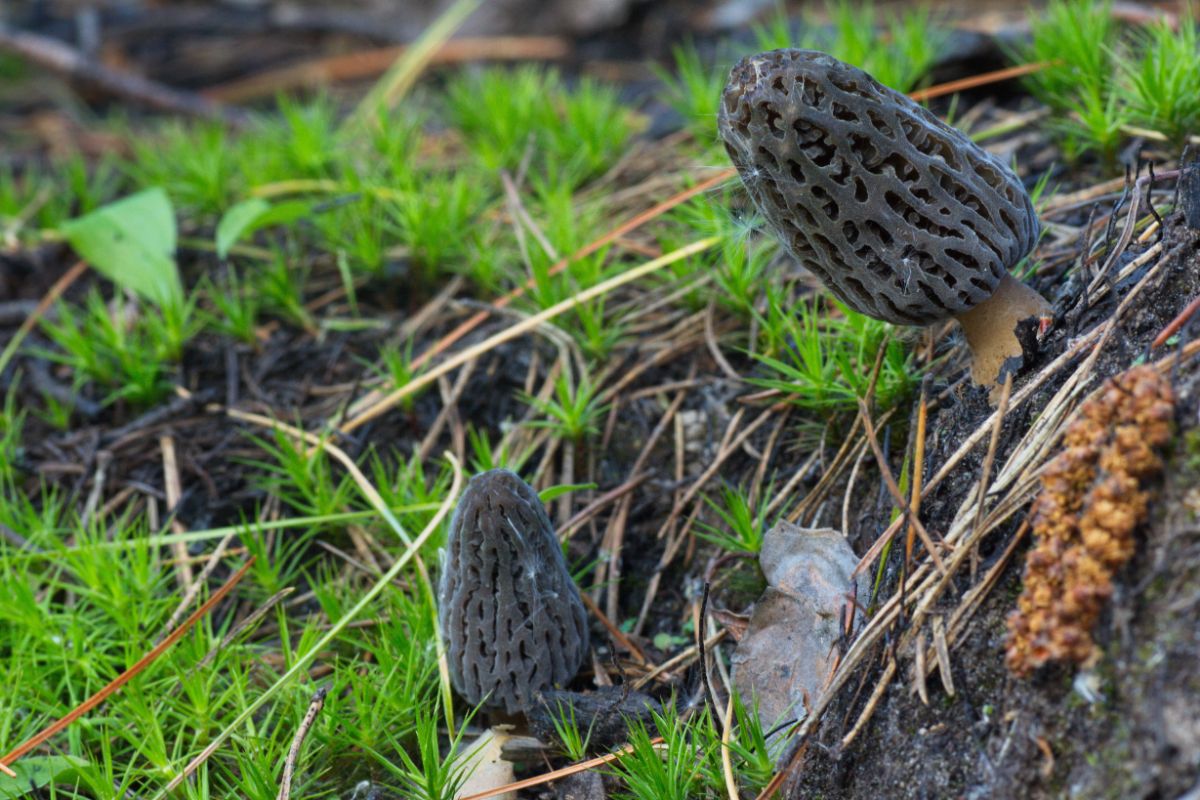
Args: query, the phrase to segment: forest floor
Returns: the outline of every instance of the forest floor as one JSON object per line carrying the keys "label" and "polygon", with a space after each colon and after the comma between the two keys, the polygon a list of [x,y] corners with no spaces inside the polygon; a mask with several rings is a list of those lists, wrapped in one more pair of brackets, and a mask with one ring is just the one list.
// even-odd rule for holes
{"label": "forest floor", "polygon": [[[105,39],[67,78],[47,76],[47,41],[9,36],[57,37],[81,22],[67,15],[14,12],[0,42],[0,395],[0,676],[16,690],[0,701],[0,763],[34,764],[14,783],[0,774],[0,796],[162,797],[176,778],[185,797],[276,797],[288,763],[296,769],[294,796],[413,796],[448,758],[448,740],[468,710],[451,699],[434,642],[432,580],[456,491],[473,471],[510,466],[542,492],[590,611],[595,653],[573,686],[636,685],[683,715],[651,726],[700,753],[693,775],[654,784],[646,764],[604,767],[608,792],[644,797],[754,797],[775,778],[793,798],[1200,797],[1200,384],[1192,302],[1200,293],[1200,229],[1188,225],[1179,197],[1181,141],[1123,118],[1117,143],[1062,136],[1063,113],[1021,82],[997,79],[927,103],[1015,167],[1035,198],[1045,233],[1021,274],[1055,306],[1055,318],[997,410],[968,377],[968,352],[955,325],[899,329],[849,313],[750,222],[753,212],[716,138],[713,116],[730,57],[789,36],[786,25],[748,34],[735,3],[692,12],[680,4],[625,5],[620,25],[562,3],[560,28],[519,37],[475,19],[465,44],[436,42],[436,27],[371,33],[370,14],[282,20],[270,8],[146,9],[105,20]],[[1174,425],[1132,559],[1115,574],[1088,665],[1054,664],[1018,678],[1005,667],[1007,621],[1022,590],[1030,504],[1080,405],[1146,364],[1173,394]],[[782,520],[841,531],[858,556],[867,612],[837,646],[837,666],[781,753],[744,753],[722,766],[718,702],[706,715],[702,652],[718,699],[728,698],[730,655],[765,582],[753,556],[766,528]],[[83,267],[78,221],[131,194],[143,198],[132,227],[179,243],[167,266],[148,255],[149,285],[96,259]],[[1001,69],[1030,24],[998,12],[970,31],[959,25],[906,91]],[[129,686],[17,761],[11,753],[128,668],[232,576],[241,581]],[[908,516],[901,495],[921,486],[918,518],[939,552],[904,548]],[[570,761],[562,744],[543,742],[516,774],[535,777]],[[475,68],[485,60],[556,62],[562,73]],[[387,48],[424,31],[433,45],[423,60]],[[542,782],[519,797],[565,797],[566,789]],[[1120,8],[1123,25],[1153,25],[1148,12]],[[794,19],[845,47],[849,33]],[[315,721],[303,722],[317,687],[329,690]],[[129,74],[175,87],[165,101]],[[309,732],[302,757],[288,753],[296,730]],[[146,104],[172,107],[167,121],[146,114]],[[867,47],[898,46],[894,28]],[[753,752],[749,722],[733,738]]]}

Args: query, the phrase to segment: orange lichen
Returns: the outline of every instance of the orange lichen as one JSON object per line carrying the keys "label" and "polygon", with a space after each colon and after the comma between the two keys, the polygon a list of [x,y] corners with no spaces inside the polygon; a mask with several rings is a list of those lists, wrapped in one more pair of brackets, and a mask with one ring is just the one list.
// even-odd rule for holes
{"label": "orange lichen", "polygon": [[1163,469],[1157,451],[1170,437],[1174,408],[1174,394],[1168,380],[1151,367],[1141,365],[1111,379],[1083,405],[1065,432],[1062,452],[1046,466],[1031,514],[1036,543],[1027,555],[1023,592],[1008,622],[1007,666],[1016,675],[1025,676],[1048,661],[1063,660],[1082,664],[1092,658],[1096,649],[1090,632],[1112,592],[1112,576],[1134,554],[1134,530],[1147,513],[1149,493],[1143,484]]}

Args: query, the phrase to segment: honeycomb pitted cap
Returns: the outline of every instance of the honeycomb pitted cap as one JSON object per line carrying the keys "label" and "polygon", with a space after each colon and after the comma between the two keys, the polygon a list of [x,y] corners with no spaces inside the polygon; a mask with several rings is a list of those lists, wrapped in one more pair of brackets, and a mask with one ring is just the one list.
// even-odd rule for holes
{"label": "honeycomb pitted cap", "polygon": [[529,708],[536,691],[565,686],[577,672],[588,650],[587,615],[550,521],[536,492],[515,474],[502,468],[480,473],[472,478],[460,499],[450,525],[439,592],[439,623],[446,646],[450,673],[455,690],[472,705],[482,702],[512,714]]}
{"label": "honeycomb pitted cap", "polygon": [[746,57],[733,67],[719,110],[719,134],[753,201],[793,255],[847,305],[866,315],[893,323],[922,325],[959,315],[992,296],[1008,270],[1030,251],[1038,239],[1039,224],[1030,199],[1016,175],[1006,165],[904,95],[884,86],[864,71],[815,50],[782,49]]}

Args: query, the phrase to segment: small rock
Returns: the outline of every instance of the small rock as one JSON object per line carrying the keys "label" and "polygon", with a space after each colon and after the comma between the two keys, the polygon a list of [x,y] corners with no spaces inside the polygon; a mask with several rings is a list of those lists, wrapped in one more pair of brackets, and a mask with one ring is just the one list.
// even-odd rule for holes
{"label": "small rock", "polygon": [[764,729],[769,730],[780,723],[805,716],[805,695],[811,701],[815,700],[826,680],[834,657],[834,644],[840,633],[839,624],[854,587],[851,576],[859,560],[841,533],[830,529],[807,529],[782,521],[765,535],[759,562],[769,585],[750,616],[748,628],[733,656],[735,686],[747,708],[756,700]]}
{"label": "small rock", "polygon": [[555,783],[555,797],[559,800],[606,800],[607,796],[602,777],[599,773],[588,771],[571,775]]}

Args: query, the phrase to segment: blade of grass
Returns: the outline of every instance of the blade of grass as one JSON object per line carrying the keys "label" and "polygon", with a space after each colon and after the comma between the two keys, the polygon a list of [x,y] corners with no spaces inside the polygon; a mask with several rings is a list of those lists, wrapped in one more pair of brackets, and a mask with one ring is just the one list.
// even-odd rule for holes
{"label": "blade of grass", "polygon": [[[632,747],[626,746],[618,751],[532,777],[470,795],[460,800],[483,800],[534,786],[542,785],[584,771],[613,762],[632,752]],[[665,742],[663,737],[655,737],[649,743],[658,744]]]}
{"label": "blade of grass", "polygon": [[[272,429],[284,431],[298,440],[323,450],[342,464],[373,508],[388,524],[404,544],[408,547],[413,546],[413,541],[398,520],[392,513],[377,490],[349,455],[330,441],[328,436],[320,436],[280,422],[269,417],[227,408],[224,412],[231,417]],[[453,738],[454,723],[452,708],[452,693],[444,642],[440,634],[435,612],[434,627],[435,639],[447,725]],[[419,553],[415,557],[416,566],[424,589],[429,598],[432,608],[436,609],[437,601],[429,571]]]}
{"label": "blade of grass", "polygon": [[914,512],[910,504],[906,502],[900,489],[891,473],[876,434],[874,425],[870,418],[870,411],[865,401],[859,398],[859,409],[867,439],[887,488],[898,508],[904,509],[906,513],[896,519],[906,519],[916,530],[938,571],[945,575],[945,566],[930,535]]}
{"label": "blade of grass", "polygon": [[[721,760],[723,777],[729,800],[741,800],[733,769],[730,744],[734,726],[730,724],[726,724],[723,729],[721,739]],[[737,694],[731,692],[727,702],[725,714],[726,720],[732,720],[734,716],[734,705]]]}
{"label": "blade of grass", "polygon": [[382,108],[391,106],[408,91],[439,49],[478,7],[483,0],[457,0],[406,50],[377,82],[363,99],[345,125],[358,126],[367,123]]}
{"label": "blade of grass", "polygon": [[[378,514],[375,509],[310,516],[291,517],[282,519],[251,522],[235,526],[228,526],[176,534],[167,534],[143,538],[117,541],[107,541],[71,548],[66,552],[81,553],[127,549],[140,546],[155,547],[168,546],[178,542],[189,543],[223,538],[231,534],[243,533],[255,529],[262,531],[283,530],[367,519]],[[44,550],[30,550],[7,554],[7,559],[45,559],[58,557],[63,551],[48,549]],[[441,505],[433,502],[390,507],[389,511],[394,514],[398,512],[408,513],[434,510]]]}

